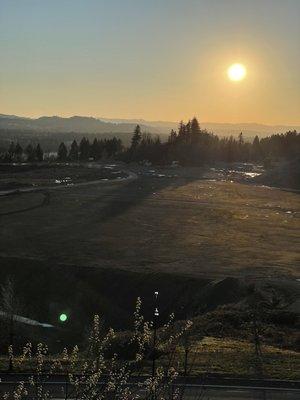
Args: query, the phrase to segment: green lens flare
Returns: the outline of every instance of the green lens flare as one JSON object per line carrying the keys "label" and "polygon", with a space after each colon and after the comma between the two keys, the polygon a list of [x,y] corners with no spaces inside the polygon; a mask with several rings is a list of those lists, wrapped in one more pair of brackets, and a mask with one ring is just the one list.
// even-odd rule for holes
{"label": "green lens flare", "polygon": [[63,314],[60,314],[59,319],[61,322],[65,322],[68,318],[68,317],[65,313],[61,313]]}

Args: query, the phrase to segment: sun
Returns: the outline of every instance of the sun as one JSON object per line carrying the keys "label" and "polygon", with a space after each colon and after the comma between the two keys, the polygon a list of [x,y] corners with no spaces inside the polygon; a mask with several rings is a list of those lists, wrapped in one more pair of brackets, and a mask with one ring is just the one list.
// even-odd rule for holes
{"label": "sun", "polygon": [[230,66],[227,71],[228,76],[231,81],[240,81],[244,79],[246,75],[247,72],[245,67],[244,65],[239,63],[235,63]]}

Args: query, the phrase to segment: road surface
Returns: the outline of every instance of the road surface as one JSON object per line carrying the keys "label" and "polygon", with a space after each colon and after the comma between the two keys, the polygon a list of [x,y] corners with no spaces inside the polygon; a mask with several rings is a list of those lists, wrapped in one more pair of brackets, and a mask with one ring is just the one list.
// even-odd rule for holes
{"label": "road surface", "polygon": [[[237,379],[227,379],[217,378],[207,379],[207,383],[203,384],[199,384],[199,378],[193,377],[187,385],[182,384],[180,377],[178,383],[173,385],[170,390],[170,394],[176,390],[180,392],[183,400],[216,400],[220,399],[233,400],[298,400],[300,396],[299,382],[270,380],[272,381]],[[55,375],[48,377],[42,375],[40,379],[48,381],[43,385],[45,390],[49,390],[53,399],[74,399],[72,394],[73,388],[66,384],[66,377],[62,375]],[[0,397],[6,392],[11,392],[20,381],[28,382],[28,374],[2,373],[0,376]],[[133,388],[137,385],[137,378],[132,377],[133,382],[127,385]],[[143,399],[143,390],[137,389],[141,395]],[[211,382],[217,382],[220,381],[220,384]],[[29,391],[31,387],[28,385]]]}

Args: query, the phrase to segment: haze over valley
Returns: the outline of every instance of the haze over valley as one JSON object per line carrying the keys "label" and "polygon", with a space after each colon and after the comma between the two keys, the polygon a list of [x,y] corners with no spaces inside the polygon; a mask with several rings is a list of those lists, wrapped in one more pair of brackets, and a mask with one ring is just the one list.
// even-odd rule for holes
{"label": "haze over valley", "polygon": [[[178,129],[178,122],[162,121],[149,121],[142,119],[117,119],[76,116],[65,118],[57,116],[44,116],[37,118],[28,118],[17,116],[0,114],[0,129],[11,130],[21,130],[32,131],[33,133],[58,132],[91,133],[131,133],[137,123],[143,131],[155,134],[167,135],[172,129]],[[228,136],[232,135],[237,136],[241,131],[246,137],[253,138],[257,135],[262,137],[277,133],[283,133],[287,131],[300,130],[300,125],[268,125],[256,123],[221,123],[205,122],[199,121],[202,128],[221,136]]]}

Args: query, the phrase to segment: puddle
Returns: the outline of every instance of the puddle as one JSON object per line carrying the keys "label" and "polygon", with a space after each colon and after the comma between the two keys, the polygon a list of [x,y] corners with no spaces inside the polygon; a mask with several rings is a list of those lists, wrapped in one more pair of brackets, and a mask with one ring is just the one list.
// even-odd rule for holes
{"label": "puddle", "polygon": [[231,174],[237,174],[241,176],[252,178],[254,178],[261,175],[263,173],[259,172],[249,172],[238,170],[228,170],[228,173]]}
{"label": "puddle", "polygon": [[265,185],[256,185],[256,187],[259,187],[267,189],[272,190],[275,188],[273,187],[272,187]]}
{"label": "puddle", "polygon": [[248,176],[252,178],[256,177],[261,175],[261,173],[255,172],[246,172],[242,174],[246,175],[244,176]]}
{"label": "puddle", "polygon": [[70,183],[71,179],[70,177],[64,177],[66,178],[56,179],[55,180],[55,184],[66,184]]}

